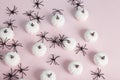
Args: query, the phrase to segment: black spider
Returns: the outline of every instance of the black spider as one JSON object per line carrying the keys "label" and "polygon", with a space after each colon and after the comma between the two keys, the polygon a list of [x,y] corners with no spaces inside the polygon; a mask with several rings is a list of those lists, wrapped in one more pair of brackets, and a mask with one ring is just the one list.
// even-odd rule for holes
{"label": "black spider", "polygon": [[3,55],[0,55],[0,60],[3,60]]}
{"label": "black spider", "polygon": [[101,78],[105,79],[104,75],[103,77],[104,73],[101,73],[101,69],[97,68],[97,72],[95,72],[91,71],[91,75],[92,75],[96,76],[92,79],[95,80],[99,80],[97,79]]}
{"label": "black spider", "polygon": [[34,10],[33,12],[33,10],[28,10],[30,11],[27,11],[24,13],[23,14],[29,17],[30,21],[33,17]]}
{"label": "black spider", "polygon": [[63,41],[65,41],[67,37],[64,35],[59,34],[58,44],[59,46],[64,47]]}
{"label": "black spider", "polygon": [[81,1],[79,1],[75,3],[74,4],[75,7],[78,11],[78,7],[81,7],[83,10],[82,11],[84,14],[84,8],[83,1],[79,0]]}
{"label": "black spider", "polygon": [[48,38],[45,36],[49,33],[47,32],[43,32],[45,33],[41,32],[41,34],[36,35],[40,37],[40,41],[39,39],[38,42],[41,41],[42,41],[43,44],[44,40],[48,41]]}
{"label": "black spider", "polygon": [[0,38],[0,48],[4,49],[5,47],[8,48],[9,48],[9,45],[6,43],[10,40],[6,38],[5,40],[4,40]]}
{"label": "black spider", "polygon": [[9,16],[14,15],[16,14],[17,16],[18,10],[17,12],[17,7],[15,5],[13,9],[10,9],[8,6],[6,10],[9,12],[7,13]]}
{"label": "black spider", "polygon": [[77,55],[80,51],[83,53],[83,56],[87,55],[86,54],[86,50],[88,50],[86,47],[86,43],[84,46],[80,46],[79,42],[78,45],[75,47],[78,49],[75,50]]}
{"label": "black spider", "polygon": [[2,79],[10,80],[19,79],[17,74],[15,73],[17,73],[15,69],[14,71],[11,67],[11,71],[9,73],[5,74],[3,72],[4,78]]}
{"label": "black spider", "polygon": [[23,77],[28,75],[25,73],[25,72],[29,70],[28,68],[30,68],[28,66],[24,68],[23,69],[21,64],[19,64],[18,67],[18,69],[16,69],[17,73],[21,74],[21,78],[23,78]]}
{"label": "black spider", "polygon": [[55,36],[54,38],[49,38],[48,41],[49,41],[53,44],[49,47],[52,48],[53,47],[54,49],[57,44],[58,46],[58,37]]}
{"label": "black spider", "polygon": [[14,41],[16,40],[12,40],[13,42],[9,45],[9,49],[13,49],[13,51],[18,52],[17,49],[18,45],[20,47],[23,47],[21,42],[20,44],[18,40]]}
{"label": "black spider", "polygon": [[35,9],[40,9],[40,6],[44,6],[42,3],[44,2],[39,0],[34,0],[33,3],[34,3],[33,7],[37,8]]}
{"label": "black spider", "polygon": [[56,56],[53,54],[50,55],[53,57],[49,58],[50,60],[46,62],[49,63],[51,64],[49,65],[56,64],[54,65],[59,65],[56,60],[57,59],[61,56]]}
{"label": "black spider", "polygon": [[41,16],[43,17],[39,16],[39,12],[38,12],[36,13],[35,13],[32,20],[37,20],[38,23],[42,22],[40,21],[45,19],[43,18],[46,16]]}
{"label": "black spider", "polygon": [[74,5],[80,1],[78,0],[68,0],[68,3],[71,3],[71,5]]}
{"label": "black spider", "polygon": [[10,27],[13,31],[13,28],[17,28],[17,26],[14,26],[13,22],[16,21],[11,19],[9,21],[5,21],[4,24],[6,24],[9,29]]}

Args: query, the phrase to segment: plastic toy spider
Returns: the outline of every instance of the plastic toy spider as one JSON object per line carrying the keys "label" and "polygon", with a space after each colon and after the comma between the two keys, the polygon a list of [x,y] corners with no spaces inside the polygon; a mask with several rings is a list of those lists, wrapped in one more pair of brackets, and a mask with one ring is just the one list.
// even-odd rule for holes
{"label": "plastic toy spider", "polygon": [[42,3],[44,2],[39,0],[34,0],[33,3],[34,3],[33,7],[37,8],[35,9],[40,9],[40,6],[44,6]]}
{"label": "plastic toy spider", "polygon": [[19,64],[18,67],[18,69],[16,69],[17,73],[21,74],[21,78],[23,78],[23,77],[28,75],[25,73],[25,72],[29,70],[28,68],[30,68],[28,66],[24,68],[23,69],[21,64]]}
{"label": "plastic toy spider", "polygon": [[83,56],[87,55],[86,54],[86,52],[84,51],[88,50],[86,47],[86,43],[84,46],[80,46],[79,42],[77,46],[76,45],[77,49],[75,50],[77,55],[80,51],[83,53]]}
{"label": "plastic toy spider", "polygon": [[13,40],[12,39],[13,43],[12,41],[11,45],[9,45],[9,49],[13,49],[13,51],[18,52],[17,49],[18,45],[20,47],[23,47],[21,42],[20,44],[18,40],[17,41]]}
{"label": "plastic toy spider", "polygon": [[47,32],[43,32],[45,33],[41,32],[41,34],[36,35],[38,36],[42,39],[38,40],[39,41],[37,42],[42,41],[43,44],[44,40],[48,41],[48,38],[45,36],[49,33]]}
{"label": "plastic toy spider", "polygon": [[62,47],[64,47],[63,40],[64,42],[67,37],[64,35],[59,34],[58,45]]}
{"label": "plastic toy spider", "polygon": [[0,38],[0,48],[4,49],[6,47],[7,49],[9,45],[6,43],[10,40],[6,38],[7,39],[3,40]]}
{"label": "plastic toy spider", "polygon": [[4,74],[3,72],[4,78],[2,79],[10,80],[19,79],[17,73],[16,75],[16,70],[13,70],[12,67],[10,73]]}
{"label": "plastic toy spider", "polygon": [[84,12],[84,9],[83,1],[79,0],[81,1],[79,1],[75,3],[74,4],[75,7],[78,11],[78,7],[79,7],[83,8],[83,11],[81,12]]}
{"label": "plastic toy spider", "polygon": [[52,48],[53,47],[54,49],[57,44],[58,46],[58,37],[55,36],[54,38],[49,38],[48,41],[49,41],[53,44],[49,47]]}
{"label": "plastic toy spider", "polygon": [[39,16],[39,12],[38,12],[34,14],[33,19],[33,20],[37,20],[38,23],[42,22],[40,21],[45,19],[42,19],[46,16],[41,16],[43,17]]}
{"label": "plastic toy spider", "polygon": [[57,13],[61,14],[62,15],[64,14],[61,12],[65,10],[59,9],[51,9],[53,10],[52,14],[55,15]]}
{"label": "plastic toy spider", "polygon": [[91,71],[91,75],[92,75],[96,76],[92,79],[95,80],[99,80],[97,79],[101,78],[105,79],[104,75],[103,77],[104,73],[101,73],[101,69],[97,68],[97,72],[95,72]]}
{"label": "plastic toy spider", "polygon": [[55,64],[56,65],[60,65],[56,62],[56,58],[57,59],[61,56],[56,56],[53,54],[50,55],[52,56],[49,61],[46,62],[51,64],[49,65]]}
{"label": "plastic toy spider", "polygon": [[8,6],[6,10],[9,12],[7,13],[9,16],[14,15],[16,14],[17,16],[18,10],[17,12],[17,7],[15,5],[13,9],[10,9]]}
{"label": "plastic toy spider", "polygon": [[11,19],[8,21],[6,21],[2,24],[6,24],[9,29],[10,27],[13,31],[13,28],[17,28],[17,26],[14,26],[13,22],[16,21]]}
{"label": "plastic toy spider", "polygon": [[27,11],[24,13],[23,14],[29,17],[30,21],[33,17],[34,10],[33,12],[33,10],[28,10],[30,11]]}

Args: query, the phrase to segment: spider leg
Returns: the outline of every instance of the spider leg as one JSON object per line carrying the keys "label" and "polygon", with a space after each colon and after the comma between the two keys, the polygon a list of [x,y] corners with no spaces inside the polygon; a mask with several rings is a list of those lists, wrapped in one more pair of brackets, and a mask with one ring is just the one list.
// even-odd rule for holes
{"label": "spider leg", "polygon": [[82,52],[84,57],[86,54],[86,52],[83,50]]}
{"label": "spider leg", "polygon": [[18,43],[18,46],[23,47],[21,43]]}
{"label": "spider leg", "polygon": [[43,39],[41,39],[36,42],[39,42]]}
{"label": "spider leg", "polygon": [[17,53],[18,52],[16,47],[14,47],[13,50],[14,51]]}
{"label": "spider leg", "polygon": [[1,54],[0,56],[0,60],[3,60],[3,56]]}
{"label": "spider leg", "polygon": [[53,43],[50,47],[50,48],[54,47],[54,45]]}
{"label": "spider leg", "polygon": [[98,80],[98,76],[97,76],[92,79],[94,80]]}
{"label": "spider leg", "polygon": [[4,46],[3,44],[2,49],[4,49],[5,45]]}
{"label": "spider leg", "polygon": [[13,27],[9,27],[11,28],[12,31],[13,29]]}
{"label": "spider leg", "polygon": [[50,39],[46,37],[45,40],[48,41]]}
{"label": "spider leg", "polygon": [[2,74],[6,77],[2,78],[5,79],[9,77],[7,74]]}
{"label": "spider leg", "polygon": [[51,60],[49,61],[47,61],[47,63],[51,62]]}
{"label": "spider leg", "polygon": [[60,57],[61,56],[58,56],[53,59],[56,59]]}
{"label": "spider leg", "polygon": [[54,54],[51,54],[52,58],[49,59],[54,59]]}
{"label": "spider leg", "polygon": [[55,44],[54,42],[53,48],[55,48]]}
{"label": "spider leg", "polygon": [[87,50],[89,49],[85,48],[83,49]]}
{"label": "spider leg", "polygon": [[18,66],[18,68],[21,68],[21,62]]}
{"label": "spider leg", "polygon": [[98,73],[91,71],[91,75],[98,75]]}
{"label": "spider leg", "polygon": [[11,49],[11,45],[6,45],[5,47],[10,50]]}
{"label": "spider leg", "polygon": [[14,46],[10,45],[5,46],[10,50],[13,48],[13,47]]}
{"label": "spider leg", "polygon": [[78,49],[75,50],[76,54],[77,54],[81,51]]}
{"label": "spider leg", "polygon": [[8,6],[6,10],[9,11],[10,11],[9,7]]}
{"label": "spider leg", "polygon": [[50,65],[54,64],[53,63],[53,61],[51,59]]}
{"label": "spider leg", "polygon": [[55,60],[54,63],[55,65],[59,65]]}
{"label": "spider leg", "polygon": [[39,19],[44,20],[44,17],[46,16],[43,16]]}
{"label": "spider leg", "polygon": [[44,39],[42,39],[42,44],[44,41]]}
{"label": "spider leg", "polygon": [[104,79],[106,78],[104,76],[100,76]]}
{"label": "spider leg", "polygon": [[27,76],[25,72],[22,72],[22,79],[23,77],[23,76]]}
{"label": "spider leg", "polygon": [[41,6],[45,6],[42,4],[43,2],[42,0],[40,3]]}
{"label": "spider leg", "polygon": [[30,67],[27,67],[23,70],[28,71],[29,69],[28,68]]}

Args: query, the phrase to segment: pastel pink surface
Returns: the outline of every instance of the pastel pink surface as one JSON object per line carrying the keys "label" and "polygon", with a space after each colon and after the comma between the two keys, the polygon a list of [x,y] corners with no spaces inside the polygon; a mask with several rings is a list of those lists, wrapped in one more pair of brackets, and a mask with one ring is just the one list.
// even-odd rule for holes
{"label": "pastel pink surface", "polygon": [[[30,68],[27,77],[24,78],[27,80],[39,80],[39,76],[42,71],[42,70],[49,69],[53,70],[56,74],[57,76],[57,80],[80,80],[78,79],[85,80],[92,80],[92,75],[91,77],[90,72],[91,70],[95,71],[97,67],[93,62],[92,59],[93,55],[97,52],[102,51],[106,53],[108,55],[109,59],[109,64],[105,67],[102,68],[102,70],[105,74],[105,76],[106,80],[119,80],[120,78],[119,73],[120,75],[120,62],[119,64],[120,57],[119,59],[120,53],[119,49],[120,47],[120,36],[119,38],[120,30],[120,10],[119,12],[120,5],[120,1],[118,0],[90,0],[86,0],[84,1],[85,5],[85,8],[88,9],[90,16],[89,14],[89,19],[85,22],[81,22],[77,21],[74,17],[73,8],[68,2],[67,4],[67,0],[44,0],[44,5],[46,5],[39,10],[34,9],[33,6],[33,0],[1,0],[0,3],[0,27],[4,27],[6,26],[2,23],[5,21],[11,18],[16,20],[15,25],[19,26],[17,27],[19,28],[14,29],[15,35],[15,40],[18,40],[23,43],[24,48],[19,48],[18,50],[21,57],[21,62],[23,66],[29,66]],[[88,53],[85,57],[81,54],[76,55],[74,51],[67,51],[59,47],[53,48],[49,48],[50,43],[49,45],[46,41],[45,44],[46,44],[48,49],[47,54],[43,57],[36,57],[32,54],[31,50],[32,46],[39,38],[36,36],[30,36],[32,35],[26,33],[24,29],[26,21],[28,21],[28,18],[24,15],[23,14],[24,12],[30,10],[30,9],[34,10],[39,11],[40,15],[45,15],[46,19],[40,23],[40,29],[39,33],[41,32],[48,31],[50,37],[57,35],[60,33],[64,34],[67,36],[75,38],[78,42],[82,44],[82,45],[86,43],[88,48],[89,49],[87,53]],[[50,22],[50,15],[52,11],[53,8],[58,8],[64,9],[64,15],[66,19],[66,22],[63,28],[57,28],[52,26]],[[83,72],[81,76],[74,76],[68,73],[67,68],[68,63],[73,60],[77,60],[83,63],[84,68]],[[89,43],[85,42],[83,38],[83,34],[86,29],[93,29],[99,32],[99,40],[95,43]],[[54,54],[62,57],[58,60],[60,64],[59,66],[50,65],[46,62],[50,56],[50,54]],[[5,10],[7,6],[12,8],[15,4],[18,8],[18,15],[12,16],[10,16],[6,15],[6,10]],[[11,69],[7,66],[1,61],[0,62],[0,80],[4,79],[2,73],[6,73]],[[3,51],[1,49],[1,54],[5,55],[7,51],[8,53],[8,49]]]}

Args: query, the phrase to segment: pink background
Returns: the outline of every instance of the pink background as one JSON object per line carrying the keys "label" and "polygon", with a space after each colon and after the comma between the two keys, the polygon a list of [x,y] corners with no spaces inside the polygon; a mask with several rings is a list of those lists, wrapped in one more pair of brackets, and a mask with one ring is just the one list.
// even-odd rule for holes
{"label": "pink background", "polygon": [[[14,28],[15,35],[15,39],[18,40],[23,43],[24,48],[19,48],[18,50],[21,57],[21,62],[23,66],[29,66],[30,68],[29,72],[27,72],[28,76],[24,78],[27,80],[39,80],[39,76],[42,71],[46,69],[50,69],[54,71],[55,72],[57,76],[57,80],[92,80],[93,77],[89,74],[91,70],[96,71],[97,66],[93,63],[92,58],[95,53],[101,51],[105,52],[109,57],[109,64],[105,67],[102,68],[102,70],[105,74],[106,80],[119,80],[120,78],[120,62],[119,64],[120,57],[119,59],[120,53],[120,36],[119,38],[120,30],[120,10],[119,12],[120,5],[120,1],[118,0],[86,0],[84,1],[85,7],[89,12],[89,19],[85,22],[81,22],[77,21],[74,17],[73,11],[73,7],[65,0],[44,0],[44,5],[46,5],[39,10],[36,10],[33,6],[32,0],[0,0],[0,24],[1,28],[6,26],[2,23],[5,21],[11,18],[16,20],[15,25],[19,27],[15,29]],[[23,14],[24,12],[30,10],[34,10],[39,11],[41,16],[45,14],[46,18],[40,25],[40,32],[48,31],[50,37],[55,37],[53,36],[60,34],[58,33],[64,34],[67,36],[75,38],[80,44],[84,44],[86,43],[88,48],[89,49],[87,53],[89,53],[85,57],[81,54],[76,55],[74,51],[67,51],[59,47],[53,48],[49,48],[50,44],[47,42],[44,43],[47,45],[47,54],[43,57],[36,57],[31,54],[31,47],[39,38],[36,36],[32,36],[26,33],[24,29],[26,21],[28,21],[28,18],[24,15]],[[58,8],[64,9],[64,15],[66,19],[66,22],[63,28],[58,29],[60,28],[53,27],[50,23],[50,15],[52,11],[53,8]],[[84,70],[81,76],[74,76],[68,73],[67,68],[68,63],[73,60],[76,60],[81,61],[84,67]],[[100,36],[99,39],[96,43],[90,43],[85,42],[83,38],[83,34],[86,29],[92,29],[97,30]],[[46,62],[50,56],[50,54],[53,54],[61,56],[57,61],[61,64],[58,66],[50,65],[46,63]],[[6,10],[5,10],[7,6],[13,8],[14,4],[18,7],[18,11],[19,11],[18,15],[12,16],[9,17],[6,13]],[[6,73],[9,72],[10,68],[1,61],[0,62],[0,80],[4,79],[2,73]],[[6,54],[7,50],[2,51],[1,49],[1,54]]]}

